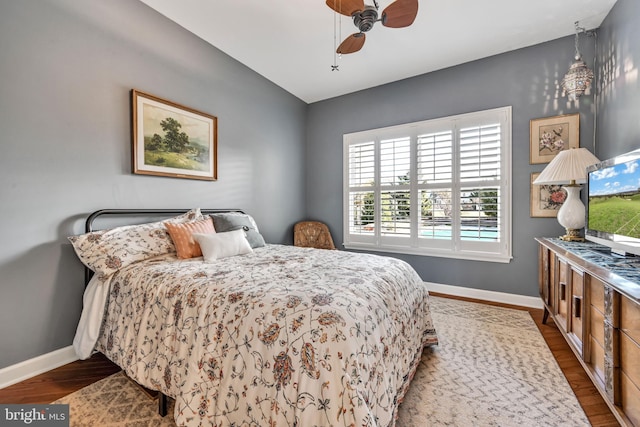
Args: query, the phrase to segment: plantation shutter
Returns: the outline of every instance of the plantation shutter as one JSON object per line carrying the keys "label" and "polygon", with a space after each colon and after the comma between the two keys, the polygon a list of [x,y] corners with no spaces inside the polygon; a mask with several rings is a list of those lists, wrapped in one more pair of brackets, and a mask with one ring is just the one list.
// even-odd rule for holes
{"label": "plantation shutter", "polygon": [[402,236],[406,238],[410,237],[410,170],[411,166],[410,149],[410,137],[384,140],[380,142],[380,205],[381,211],[380,215],[381,223],[380,236]]}
{"label": "plantation shutter", "polygon": [[450,130],[424,134],[417,137],[417,163],[419,196],[420,208],[418,214],[418,239],[452,240],[453,236],[452,231],[452,204],[451,200],[453,187],[454,159],[454,132]]}
{"label": "plantation shutter", "polygon": [[499,122],[477,126],[467,127],[460,129],[460,178],[461,186],[459,203],[460,207],[459,223],[461,240],[474,241],[495,242],[499,241],[500,213],[499,209],[501,166],[501,127]]}
{"label": "plantation shutter", "polygon": [[373,235],[373,230],[375,206],[374,183],[375,185],[375,145],[373,141],[355,144],[349,146],[348,162],[349,192],[348,206],[349,216],[349,233],[362,236]]}

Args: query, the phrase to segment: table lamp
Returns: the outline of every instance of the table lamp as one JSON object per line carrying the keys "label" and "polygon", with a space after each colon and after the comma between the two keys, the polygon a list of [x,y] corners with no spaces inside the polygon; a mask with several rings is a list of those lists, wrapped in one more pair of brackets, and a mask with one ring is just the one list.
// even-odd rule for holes
{"label": "table lamp", "polygon": [[585,148],[572,148],[559,152],[554,159],[550,162],[533,183],[535,185],[562,185],[567,197],[557,214],[557,220],[567,233],[559,238],[566,241],[585,241],[580,235],[580,231],[585,225],[585,207],[580,197],[581,184],[585,183],[587,178],[586,167],[599,162],[598,158]]}

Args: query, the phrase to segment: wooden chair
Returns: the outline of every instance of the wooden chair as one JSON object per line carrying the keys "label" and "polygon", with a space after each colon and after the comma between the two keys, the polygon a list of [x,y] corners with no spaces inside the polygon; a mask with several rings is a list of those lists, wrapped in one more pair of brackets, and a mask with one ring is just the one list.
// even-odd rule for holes
{"label": "wooden chair", "polygon": [[302,247],[310,247],[322,249],[336,249],[330,232],[326,224],[318,221],[302,221],[294,224],[294,245]]}

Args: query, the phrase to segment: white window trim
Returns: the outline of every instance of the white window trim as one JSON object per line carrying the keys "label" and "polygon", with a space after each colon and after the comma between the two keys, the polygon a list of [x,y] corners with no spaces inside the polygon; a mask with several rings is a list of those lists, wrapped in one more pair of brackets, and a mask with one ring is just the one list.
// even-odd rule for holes
{"label": "white window trim", "polygon": [[[429,120],[347,134],[343,136],[343,245],[347,249],[384,252],[504,263],[510,263],[512,256],[512,106],[498,108]],[[474,249],[474,242],[465,242],[464,247],[440,248],[436,247],[438,240],[433,241],[435,247],[427,247],[419,243],[417,235],[407,238],[386,239],[386,243],[381,240],[378,231],[372,236],[350,235],[349,212],[349,148],[351,144],[374,141],[376,145],[385,138],[395,138],[409,135],[412,140],[413,161],[415,166],[415,140],[419,134],[441,128],[452,129],[452,124],[467,123],[471,121],[481,121],[486,118],[493,120],[499,118],[501,125],[501,177],[499,183],[500,188],[501,236],[498,250],[494,252]],[[412,206],[418,193],[418,184],[412,179],[411,188]],[[368,190],[374,190],[377,198],[380,193],[380,183],[376,182],[374,187]],[[380,215],[376,215],[376,230],[379,230]],[[459,188],[460,184],[456,177],[454,188]],[[417,218],[412,217],[412,223],[417,223]]]}

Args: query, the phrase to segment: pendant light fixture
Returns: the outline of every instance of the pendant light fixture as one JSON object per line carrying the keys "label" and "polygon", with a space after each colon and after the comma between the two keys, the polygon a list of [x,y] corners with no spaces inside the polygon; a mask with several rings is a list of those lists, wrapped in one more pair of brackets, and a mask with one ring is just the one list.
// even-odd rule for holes
{"label": "pendant light fixture", "polygon": [[585,28],[579,26],[579,21],[575,21],[575,55],[573,64],[570,67],[568,72],[566,73],[561,82],[563,96],[568,96],[569,100],[576,100],[587,90],[588,90],[594,77],[593,71],[589,69],[583,60],[579,48],[579,34],[582,32],[586,32]]}

